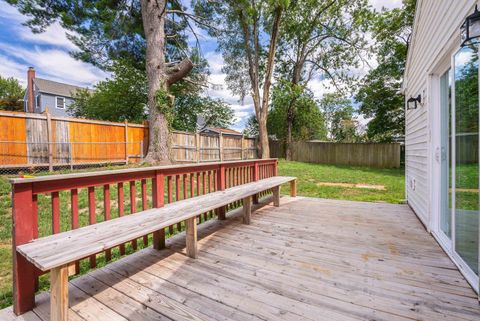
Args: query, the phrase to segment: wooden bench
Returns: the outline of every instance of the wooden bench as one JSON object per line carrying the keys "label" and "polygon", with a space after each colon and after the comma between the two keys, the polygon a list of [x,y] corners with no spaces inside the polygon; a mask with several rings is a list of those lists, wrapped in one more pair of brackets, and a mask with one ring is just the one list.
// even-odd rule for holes
{"label": "wooden bench", "polygon": [[50,271],[51,289],[51,320],[67,320],[68,304],[68,282],[69,270],[75,261],[91,256],[129,241],[160,230],[178,222],[186,221],[186,247],[187,255],[192,258],[197,258],[197,228],[196,217],[201,214],[227,205],[233,202],[243,200],[243,220],[244,224],[250,224],[252,196],[264,191],[272,189],[274,206],[279,206],[281,185],[290,182],[292,196],[296,196],[296,178],[292,177],[276,176],[203,195],[168,204],[161,208],[152,209],[77,229],[37,239],[31,242],[17,247],[17,251],[43,272]]}

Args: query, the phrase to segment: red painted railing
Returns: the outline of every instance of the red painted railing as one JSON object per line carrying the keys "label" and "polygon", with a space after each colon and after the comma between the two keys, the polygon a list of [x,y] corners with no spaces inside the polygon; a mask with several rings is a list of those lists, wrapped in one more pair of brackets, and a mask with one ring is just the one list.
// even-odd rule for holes
{"label": "red painted railing", "polygon": [[[161,207],[165,204],[192,197],[277,175],[277,159],[264,159],[230,162],[151,167],[47,176],[29,179],[12,179],[13,219],[13,276],[14,310],[17,314],[31,310],[34,305],[34,297],[38,282],[38,277],[43,273],[16,252],[16,246],[29,242],[40,237],[97,223],[97,219],[106,220],[147,209]],[[226,210],[240,206],[241,202],[234,203],[198,217],[199,223],[217,215],[219,219],[224,219]],[[158,249],[164,247],[165,237],[165,229],[153,233],[153,246]],[[94,268],[97,263],[97,254],[88,258],[90,267]],[[105,250],[105,261],[111,260],[112,250]],[[131,249],[136,250],[138,246],[137,240],[131,240]],[[119,253],[124,256],[126,243],[119,247]],[[144,245],[148,245],[148,234],[142,238]],[[170,235],[174,232],[174,225],[167,228]],[[183,230],[182,223],[177,223],[177,230]],[[76,273],[79,273],[79,262],[76,262]],[[51,222],[45,227],[45,221]],[[142,201],[137,204],[137,198]]]}

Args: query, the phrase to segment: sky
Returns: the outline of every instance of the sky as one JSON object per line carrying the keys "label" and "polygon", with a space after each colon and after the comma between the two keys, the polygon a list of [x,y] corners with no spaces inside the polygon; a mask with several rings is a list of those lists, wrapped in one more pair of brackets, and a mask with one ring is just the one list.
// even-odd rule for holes
{"label": "sky", "polygon": [[[33,34],[28,27],[21,25],[27,19],[13,7],[2,0],[0,0],[0,76],[5,77],[13,77],[19,80],[22,85],[26,87],[26,74],[29,66],[33,66],[38,77],[85,87],[92,88],[95,84],[109,76],[101,70],[89,64],[76,60],[69,55],[69,51],[73,51],[77,48],[67,39],[65,32],[59,24],[51,25],[44,33]],[[214,86],[215,89],[210,88],[204,93],[214,98],[221,98],[231,106],[235,113],[233,128],[240,130],[244,127],[246,120],[253,112],[253,107],[251,99],[247,98],[242,102],[230,93],[226,86]],[[215,51],[216,47],[215,39],[200,33],[200,43],[202,52],[209,63],[211,73],[209,82],[216,85],[224,85],[225,75],[221,70],[223,63],[222,55]],[[369,0],[372,6],[377,9],[385,7],[390,9],[401,6],[401,0]],[[313,79],[309,86],[318,99],[325,93],[324,83],[319,79]],[[368,72],[366,65],[363,70],[357,70],[360,75]],[[364,124],[367,120],[359,119]]]}

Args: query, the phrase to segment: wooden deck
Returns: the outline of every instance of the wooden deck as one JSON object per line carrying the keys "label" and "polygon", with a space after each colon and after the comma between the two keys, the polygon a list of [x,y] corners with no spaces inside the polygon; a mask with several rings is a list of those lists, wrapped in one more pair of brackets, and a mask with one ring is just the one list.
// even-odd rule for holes
{"label": "wooden deck", "polygon": [[[199,226],[199,259],[193,260],[184,255],[184,236],[180,235],[169,240],[167,250],[158,251],[148,248],[70,282],[70,320],[77,320],[342,320],[480,320],[480,308],[476,295],[455,267],[407,206],[386,204],[283,197],[280,208],[265,206],[253,215],[251,225],[242,225],[239,213],[234,213],[225,221],[213,221]],[[49,320],[49,294],[43,293],[37,296],[37,307],[17,320]],[[0,320],[15,320],[10,309],[0,311]]]}

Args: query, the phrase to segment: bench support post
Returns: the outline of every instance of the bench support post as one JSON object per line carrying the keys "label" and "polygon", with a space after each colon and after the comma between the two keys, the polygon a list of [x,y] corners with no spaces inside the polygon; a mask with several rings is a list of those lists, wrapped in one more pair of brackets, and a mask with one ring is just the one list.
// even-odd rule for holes
{"label": "bench support post", "polygon": [[50,272],[51,293],[50,296],[50,308],[51,314],[50,321],[68,321],[68,269],[69,271],[68,264],[60,267],[52,269]]}
{"label": "bench support post", "polygon": [[186,251],[187,255],[191,258],[197,258],[197,230],[196,217],[193,217],[186,220]]}
{"label": "bench support post", "polygon": [[280,205],[280,186],[277,186],[272,189],[273,193],[273,204],[275,207],[279,207]]}
{"label": "bench support post", "polygon": [[295,197],[297,196],[296,185],[296,180],[292,180],[290,183],[290,195],[291,197]]}
{"label": "bench support post", "polygon": [[165,248],[165,229],[162,229],[153,233],[153,248],[157,250],[160,250]]}
{"label": "bench support post", "polygon": [[251,221],[251,216],[252,200],[252,196],[250,196],[243,199],[243,223],[249,225]]}

